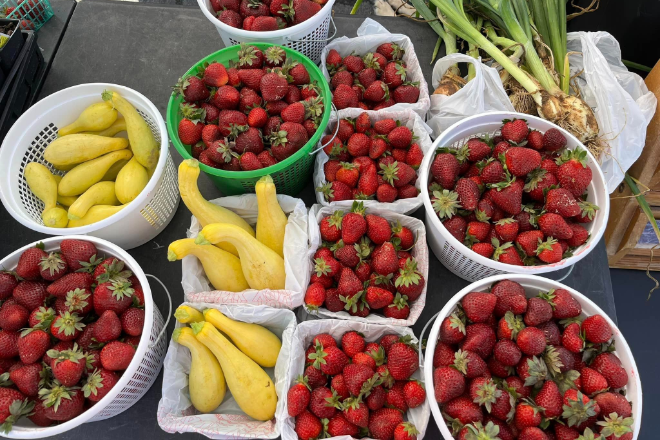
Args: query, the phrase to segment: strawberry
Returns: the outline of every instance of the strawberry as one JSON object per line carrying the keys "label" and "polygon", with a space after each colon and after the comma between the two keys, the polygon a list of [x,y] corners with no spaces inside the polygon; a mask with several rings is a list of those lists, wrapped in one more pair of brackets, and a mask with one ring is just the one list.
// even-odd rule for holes
{"label": "strawberry", "polygon": [[359,172],[356,165],[349,163],[341,162],[340,167],[337,172],[335,177],[337,181],[341,182],[352,188],[356,187],[360,176]]}
{"label": "strawberry", "polygon": [[443,225],[447,230],[451,234],[458,240],[462,242],[465,236],[465,233],[467,226],[466,220],[459,216],[454,216],[443,221]]}
{"label": "strawberry", "polygon": [[344,378],[347,388],[353,396],[359,396],[364,387],[363,387],[374,375],[373,369],[363,364],[349,364],[344,366],[342,374]]}
{"label": "strawberry", "polygon": [[548,440],[548,438],[544,431],[537,427],[526,427],[521,430],[518,439],[521,440]]}
{"label": "strawberry", "polygon": [[385,276],[392,274],[399,270],[398,261],[395,249],[391,242],[384,242],[379,249],[372,254],[372,260],[371,264],[374,271],[378,274]]}
{"label": "strawberry", "polygon": [[120,279],[128,279],[133,275],[131,271],[125,268],[125,263],[117,258],[111,257],[102,261],[95,269],[93,273],[93,278],[98,282],[106,282],[111,279],[115,280]]}
{"label": "strawberry", "polygon": [[19,350],[17,345],[19,338],[19,333],[2,329],[0,332],[0,359],[10,359],[15,357],[19,355]]}
{"label": "strawberry", "polygon": [[549,264],[556,263],[562,260],[563,251],[561,245],[558,241],[551,237],[549,237],[546,241],[541,243],[537,248],[536,252],[539,259],[544,262]]}
{"label": "strawberry", "polygon": [[71,272],[77,271],[82,268],[86,269],[96,265],[94,263],[96,255],[98,255],[97,249],[93,243],[84,240],[74,239],[64,239],[60,244],[60,251],[66,262]]}
{"label": "strawberry", "polygon": [[392,235],[392,231],[389,224],[387,220],[377,215],[367,214],[365,218],[367,223],[367,235],[372,242],[377,245],[381,245],[386,241],[390,240]]}
{"label": "strawberry", "polygon": [[359,428],[354,424],[348,421],[342,413],[338,413],[328,420],[326,434],[332,437],[339,436],[355,436],[359,433]]}
{"label": "strawberry", "polygon": [[483,421],[483,414],[479,406],[467,397],[461,396],[448,402],[444,408],[445,412],[451,417],[458,420],[461,424],[468,424]]}
{"label": "strawberry", "polygon": [[543,411],[544,416],[547,418],[555,418],[560,416],[562,412],[563,400],[559,389],[556,383],[548,379],[543,385],[535,398],[535,402]]}
{"label": "strawberry", "polygon": [[537,151],[543,149],[543,134],[536,130],[530,130],[527,136],[527,146]]}
{"label": "strawberry", "polygon": [[99,284],[94,291],[93,298],[94,309],[97,315],[101,315],[107,310],[111,310],[118,314],[122,313],[129,308],[133,301],[132,297],[134,290],[129,282],[115,281],[107,281],[109,282]]}
{"label": "strawberry", "polygon": [[60,253],[51,252],[39,261],[39,267],[41,278],[48,281],[54,281],[60,278],[68,272],[68,267]]}
{"label": "strawberry", "polygon": [[388,355],[388,369],[392,377],[396,380],[407,380],[419,367],[419,356],[415,347],[403,342],[397,342],[391,346]]}
{"label": "strawberry", "polygon": [[382,408],[374,411],[370,414],[368,427],[372,438],[387,440],[392,440],[397,426],[403,422],[403,417],[400,411],[392,408]]}
{"label": "strawberry", "polygon": [[319,437],[323,429],[321,422],[317,417],[307,410],[305,410],[295,418],[295,427],[294,429],[299,438],[303,440],[313,440]]}
{"label": "strawberry", "polygon": [[389,62],[383,70],[382,79],[387,85],[390,89],[394,89],[402,85],[407,78],[407,74],[405,68],[402,63],[398,62]]}
{"label": "strawberry", "polygon": [[505,120],[503,125],[501,129],[501,134],[504,139],[513,143],[518,144],[524,141],[528,135],[529,129],[525,120],[521,119],[515,119],[513,120]]}
{"label": "strawberry", "polygon": [[79,389],[66,387],[55,382],[51,388],[44,388],[40,390],[40,396],[43,401],[45,408],[45,416],[50,419],[56,421],[65,421],[73,419],[83,412],[85,400],[83,392]]}
{"label": "strawberry", "polygon": [[[355,268],[360,262],[360,257],[355,246],[346,245],[340,240],[337,244],[332,247],[334,254],[335,258],[343,265],[347,268]],[[352,278],[349,278],[348,274],[342,274],[346,276],[346,280],[352,280]],[[351,272],[355,279],[358,279],[352,271]],[[340,293],[342,290],[341,285],[339,285]],[[341,272],[340,274],[340,284],[341,282]]]}
{"label": "strawberry", "polygon": [[105,345],[101,351],[100,356],[100,360],[103,368],[113,371],[118,371],[125,370],[131,362],[135,353],[135,348],[129,344],[117,341],[112,341]]}
{"label": "strawberry", "polygon": [[43,329],[28,329],[23,332],[17,342],[18,350],[18,354],[21,360],[24,364],[31,364],[39,361],[50,347],[50,337]]}
{"label": "strawberry", "polygon": [[387,61],[398,60],[402,58],[404,53],[405,53],[404,49],[395,43],[384,43],[379,45],[376,52],[384,56]]}
{"label": "strawberry", "polygon": [[[615,354],[606,352],[600,354],[595,357],[591,365],[591,367],[604,376],[608,383],[608,386],[612,389],[622,388],[628,381],[628,375],[624,367],[622,367],[621,362]],[[609,411],[604,411],[605,415],[609,413]]]}
{"label": "strawberry", "polygon": [[581,425],[588,423],[591,418],[595,419],[600,409],[596,403],[588,397],[575,389],[568,389],[564,395],[564,409],[561,417],[566,420],[569,427],[576,426],[576,429],[580,430]]}
{"label": "strawberry", "polygon": [[349,362],[348,358],[340,349],[335,346],[329,346],[325,347],[318,345],[314,354],[310,355],[313,360],[313,365],[321,370],[324,374],[331,375],[339,374],[344,367]]}
{"label": "strawberry", "polygon": [[8,379],[10,379],[19,390],[23,394],[30,397],[34,397],[38,394],[40,377],[43,366],[37,362],[32,364],[18,366],[17,368],[10,371]]}
{"label": "strawberry", "polygon": [[10,297],[15,287],[18,285],[19,281],[16,276],[15,272],[0,271],[0,300],[4,300]]}
{"label": "strawberry", "polygon": [[[326,294],[325,287],[322,283],[318,282],[312,282],[307,289],[304,300],[308,310],[316,310],[323,305],[325,300]],[[330,285],[332,284],[330,279]]]}
{"label": "strawberry", "polygon": [[441,153],[436,155],[431,166],[431,173],[433,176],[443,188],[449,189],[453,189],[459,170],[460,164],[454,155],[450,153]]}
{"label": "strawberry", "polygon": [[331,384],[331,389],[339,396],[342,401],[344,401],[350,397],[350,393],[347,388],[345,382],[343,375],[339,374],[332,377]]}
{"label": "strawberry", "polygon": [[575,223],[568,223],[568,225],[571,229],[573,233],[572,237],[567,240],[567,245],[571,247],[576,247],[580,246],[586,242],[590,236],[589,231],[579,224]]}
{"label": "strawberry", "polygon": [[219,114],[218,123],[218,127],[222,136],[226,137],[232,135],[232,124],[236,126],[242,126],[247,125],[247,116],[242,112],[235,110],[221,110]]}
{"label": "strawberry", "polygon": [[455,354],[455,359],[452,366],[460,372],[463,373],[466,378],[470,379],[484,375],[487,370],[487,364],[476,354],[469,351],[458,350]]}
{"label": "strawberry", "polygon": [[[335,211],[332,215],[324,217],[319,224],[319,227],[322,240],[330,242],[334,242],[338,241],[341,237],[341,231],[343,215],[343,211]],[[370,218],[367,216],[367,220]]]}
{"label": "strawberry", "polygon": [[34,406],[22,393],[14,389],[8,388],[0,388],[0,422],[2,422],[2,428],[5,432],[9,432],[12,428],[12,425],[25,416],[28,416],[32,410]]}
{"label": "strawberry", "polygon": [[334,394],[329,388],[323,387],[313,389],[310,398],[309,407],[310,411],[319,418],[332,418],[337,412],[336,406],[338,399],[335,392]]}
{"label": "strawberry", "polygon": [[613,392],[606,392],[595,395],[594,399],[595,401],[600,407],[602,414],[607,414],[616,413],[622,417],[630,417],[632,414],[632,408],[630,402],[621,394]]}
{"label": "strawberry", "polygon": [[583,320],[581,327],[587,341],[596,344],[608,342],[612,335],[612,330],[611,328],[603,316],[599,315],[593,315]]}
{"label": "strawberry", "polygon": [[342,335],[341,341],[341,345],[343,350],[346,355],[352,358],[354,356],[358,353],[363,351],[366,344],[363,336],[355,331],[351,331]]}
{"label": "strawberry", "polygon": [[122,314],[120,319],[122,328],[125,334],[132,336],[138,336],[142,334],[144,323],[145,317],[145,313],[144,309],[140,309],[135,307],[131,307]]}
{"label": "strawberry", "polygon": [[85,356],[74,345],[74,349],[62,351],[52,350],[52,349],[47,352],[48,356],[53,359],[51,366],[54,377],[65,387],[71,387],[76,385],[79,381],[85,368],[85,364],[83,360]]}
{"label": "strawberry", "polygon": [[324,172],[325,178],[328,182],[332,182],[336,180],[336,173],[341,166],[341,161],[332,159],[324,164]]}
{"label": "strawberry", "polygon": [[459,345],[461,349],[473,352],[480,356],[483,360],[491,354],[496,342],[496,338],[494,330],[490,325],[482,323],[468,325],[466,328],[466,334],[465,338]]}
{"label": "strawberry", "polygon": [[472,221],[467,224],[466,236],[472,240],[482,242],[486,240],[489,234],[491,229],[491,225],[486,222]]}
{"label": "strawberry", "polygon": [[516,238],[516,244],[520,246],[527,256],[535,256],[539,244],[544,238],[544,233],[538,230],[532,230],[530,231],[521,232]]}
{"label": "strawberry", "polygon": [[452,313],[451,316],[444,318],[440,327],[440,340],[449,344],[456,344],[462,341],[466,335],[466,329],[464,320],[456,313]]}
{"label": "strawberry", "polygon": [[410,258],[406,258],[402,267],[399,268],[399,272],[395,275],[394,284],[398,292],[406,296],[409,301],[415,301],[421,294],[425,286],[425,281],[422,274],[417,269],[417,262]]}
{"label": "strawberry", "polygon": [[504,169],[501,162],[497,161],[488,161],[482,169],[480,175],[482,181],[486,184],[495,184],[500,182],[505,179],[505,174]]}
{"label": "strawberry", "polygon": [[492,314],[496,304],[497,298],[496,296],[490,293],[472,292],[464,296],[461,301],[461,304],[466,315],[469,320],[476,323],[479,322],[486,322]]}
{"label": "strawberry", "polygon": [[331,49],[328,53],[327,57],[326,58],[326,65],[330,67],[337,67],[341,65],[342,63],[342,58],[340,54],[335,49]]}
{"label": "strawberry", "polygon": [[375,168],[371,168],[361,174],[357,188],[353,190],[357,192],[358,196],[353,198],[367,198],[372,196],[376,193],[379,186],[379,178],[380,176],[376,173]]}
{"label": "strawberry", "polygon": [[496,247],[492,257],[495,261],[499,261],[506,264],[517,265],[522,266],[524,264],[517,250],[513,247],[512,243],[508,242]]}
{"label": "strawberry", "polygon": [[119,376],[113,372],[102,368],[96,369],[90,374],[89,374],[82,388],[85,397],[92,402],[98,402],[116,385],[119,380]]}
{"label": "strawberry", "polygon": [[218,12],[218,20],[232,27],[237,28],[241,28],[242,18],[238,12],[233,10],[228,9],[224,10]]}
{"label": "strawberry", "polygon": [[375,287],[368,287],[366,290],[366,294],[365,298],[367,303],[371,309],[380,309],[389,305],[394,301],[394,295],[389,291],[381,288]]}
{"label": "strawberry", "polygon": [[539,152],[530,148],[518,147],[512,147],[505,152],[506,164],[507,168],[512,175],[519,177],[525,176],[535,169],[539,167],[541,162],[541,156]]}
{"label": "strawberry", "polygon": [[33,414],[27,417],[36,425],[42,427],[46,427],[51,425],[54,422],[47,417],[46,416],[46,409],[41,399],[36,398],[32,401],[34,402]]}
{"label": "strawberry", "polygon": [[5,303],[0,310],[0,328],[1,328],[7,331],[16,331],[22,328],[27,324],[29,316],[29,311],[24,307],[19,304],[13,303]]}
{"label": "strawberry", "polygon": [[553,315],[552,306],[542,298],[536,297],[528,300],[528,306],[524,318],[525,324],[529,326],[536,326],[551,320]]}
{"label": "strawberry", "polygon": [[368,152],[369,157],[373,159],[377,159],[384,156],[388,150],[388,146],[386,142],[381,138],[371,139],[371,143],[369,149],[369,154]]}
{"label": "strawberry", "polygon": [[542,138],[542,145],[544,150],[551,151],[556,151],[560,150],[566,146],[567,141],[563,134],[559,130],[555,128],[549,128],[545,133]]}
{"label": "strawberry", "polygon": [[544,194],[550,188],[556,186],[557,180],[555,176],[543,169],[539,168],[530,172],[526,183],[523,190],[528,193],[530,198],[533,200],[541,202],[544,200]]}
{"label": "strawberry", "polygon": [[182,96],[186,102],[191,103],[199,101],[206,101],[209,97],[210,93],[203,81],[196,76],[189,76],[185,78],[180,78],[176,85],[173,88],[174,92]]}
{"label": "strawberry", "polygon": [[519,180],[518,182],[515,177],[512,179],[495,184],[494,191],[491,192],[492,201],[501,209],[505,212],[511,215],[515,215],[521,212],[522,208],[522,198],[523,182]]}
{"label": "strawberry", "polygon": [[545,294],[547,299],[553,310],[552,315],[553,318],[558,320],[576,317],[582,313],[582,309],[580,304],[566,289],[554,289]]}
{"label": "strawberry", "polygon": [[385,405],[386,397],[386,393],[385,389],[381,386],[377,386],[372,388],[366,398],[366,404],[369,410],[375,411],[381,408]]}
{"label": "strawberry", "polygon": [[389,143],[393,148],[397,149],[407,149],[410,145],[413,139],[413,133],[408,127],[404,126],[398,126],[393,129],[387,134],[387,139]]}
{"label": "strawberry", "polygon": [[358,101],[358,97],[356,93],[351,86],[343,84],[339,84],[335,89],[333,95],[332,102],[339,110],[351,107],[357,107]]}
{"label": "strawberry", "polygon": [[410,408],[415,408],[422,405],[426,399],[426,392],[423,385],[418,381],[413,380],[406,382],[403,388],[403,392],[406,404]]}
{"label": "strawberry", "polygon": [[592,179],[592,171],[587,165],[587,150],[575,149],[565,151],[557,161],[559,165],[557,172],[557,177],[561,186],[569,191],[576,197],[580,197],[585,191]]}
{"label": "strawberry", "polygon": [[562,344],[565,348],[574,353],[579,353],[583,351],[584,345],[584,341],[580,333],[580,325],[576,323],[571,323],[564,329],[564,333],[562,335]]}
{"label": "strawberry", "polygon": [[568,190],[561,188],[555,188],[557,189],[552,189],[547,192],[546,199],[545,210],[548,212],[558,214],[565,218],[572,217],[580,214],[581,210],[577,200],[575,198]]}
{"label": "strawberry", "polygon": [[341,231],[344,244],[349,245],[357,243],[363,235],[365,235],[367,231],[367,222],[364,216],[364,208],[362,203],[354,202],[350,213],[345,214],[342,220],[342,227]]}
{"label": "strawberry", "polygon": [[509,339],[502,339],[495,344],[494,351],[494,357],[501,363],[508,366],[514,366],[518,364],[522,355],[520,348],[513,341]]}
{"label": "strawberry", "polygon": [[276,159],[281,161],[289,157],[305,145],[309,139],[305,128],[299,124],[291,122],[285,122],[281,124],[278,132],[273,134],[270,139],[271,145],[271,150]]}
{"label": "strawberry", "polygon": [[542,232],[547,236],[553,237],[557,239],[570,239],[574,233],[562,216],[552,213],[545,213],[538,218],[538,225]]}
{"label": "strawberry", "polygon": [[478,138],[472,138],[467,141],[466,145],[467,151],[467,159],[471,162],[476,162],[486,158],[491,155],[491,147],[486,143],[482,140]]}
{"label": "strawberry", "polygon": [[212,62],[204,69],[203,78],[204,84],[210,87],[220,87],[226,85],[229,79],[226,68],[223,64],[216,62]]}
{"label": "strawberry", "polygon": [[366,428],[368,426],[369,418],[369,409],[366,403],[363,403],[362,399],[360,398],[351,397],[344,400],[342,404],[343,417],[350,423],[358,427]]}
{"label": "strawberry", "polygon": [[418,101],[420,92],[419,86],[419,82],[405,82],[394,90],[392,94],[393,99],[397,103],[415,103]]}
{"label": "strawberry", "polygon": [[472,244],[471,249],[478,254],[486,258],[491,258],[493,254],[495,249],[491,243],[481,243],[477,242],[477,243]]}
{"label": "strawberry", "polygon": [[43,305],[47,296],[46,285],[45,283],[36,281],[21,281],[16,287],[13,292],[13,297],[17,303],[24,307],[29,311],[31,311]]}
{"label": "strawberry", "polygon": [[515,409],[514,422],[517,429],[522,430],[528,427],[537,427],[542,421],[541,413],[536,405],[530,401],[524,401],[517,404]]}
{"label": "strawberry", "polygon": [[502,280],[494,285],[490,291],[497,297],[497,302],[494,310],[495,316],[504,316],[507,311],[512,311],[516,315],[523,314],[527,309],[527,301],[524,288],[518,282],[507,280]]}
{"label": "strawberry", "polygon": [[392,303],[387,307],[383,311],[384,316],[388,318],[397,319],[408,319],[410,312],[410,308],[408,304],[407,296],[402,296],[401,293],[397,292]]}
{"label": "strawberry", "polygon": [[365,66],[363,61],[358,55],[350,54],[343,59],[343,64],[349,72],[354,73],[358,73],[363,70]]}
{"label": "strawberry", "polygon": [[479,186],[471,179],[462,178],[458,180],[454,190],[458,194],[458,198],[462,208],[468,211],[474,211],[477,207],[478,201],[479,203],[480,191]]}
{"label": "strawberry", "polygon": [[[347,86],[352,90],[353,81],[353,77],[351,73],[345,70],[341,70],[332,76],[330,83],[332,91],[334,91],[338,88],[341,83]],[[342,139],[344,142],[346,140]]]}
{"label": "strawberry", "polygon": [[376,80],[369,85],[364,92],[363,98],[368,101],[376,103],[380,102],[389,98],[389,89],[387,85],[382,81]]}
{"label": "strawberry", "polygon": [[609,385],[606,379],[600,373],[593,369],[588,367],[584,367],[580,372],[580,376],[582,387],[582,391],[586,394],[592,396],[600,392],[607,390]]}

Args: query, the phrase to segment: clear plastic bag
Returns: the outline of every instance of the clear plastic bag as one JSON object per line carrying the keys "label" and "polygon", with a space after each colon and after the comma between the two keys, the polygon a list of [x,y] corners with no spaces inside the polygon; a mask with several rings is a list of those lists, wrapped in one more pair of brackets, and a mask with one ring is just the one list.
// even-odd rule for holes
{"label": "clear plastic bag", "polygon": [[[299,324],[292,337],[289,367],[287,373],[287,389],[295,383],[296,378],[304,373],[305,359],[305,351],[314,337],[320,333],[328,333],[338,341],[344,333],[352,330],[361,333],[367,342],[376,342],[386,334],[396,334],[402,336],[411,336],[413,344],[418,342],[411,329],[407,327],[393,326],[332,319],[323,319],[304,322]],[[409,409],[405,416],[407,420],[413,423],[419,432],[416,439],[420,440],[424,437],[430,417],[430,409],[427,399],[423,404],[417,408]],[[286,404],[284,410],[287,415],[281,427],[282,440],[297,440],[298,436],[295,432],[295,418],[289,417]],[[423,384],[423,367],[419,368],[411,377]],[[354,440],[349,436],[329,437],[334,440]],[[432,393],[433,387],[427,387],[427,393]],[[420,365],[423,365],[422,356],[420,352]]]}
{"label": "clear plastic bag", "polygon": [[[401,121],[405,126],[411,129],[417,138],[416,142],[425,154],[432,149],[433,142],[430,137],[431,130],[424,122],[422,118],[412,110],[396,110],[392,107],[377,111],[367,111],[372,123],[384,119],[390,118]],[[417,197],[406,199],[398,199],[391,203],[382,203],[375,200],[363,200],[364,206],[375,206],[398,213],[409,214],[417,210],[423,203],[420,193]],[[315,161],[313,176],[313,181],[315,188],[320,187],[325,181],[324,164],[330,159],[322,149],[317,154]],[[337,119],[336,114],[341,118],[355,118],[366,111],[361,109],[352,108],[342,110],[332,114],[326,130],[325,134],[334,134]],[[317,191],[316,196],[317,200],[321,205],[347,209],[352,206],[353,200],[348,200],[336,202],[327,202],[322,193]],[[415,182],[415,186],[420,189],[419,178]]]}
{"label": "clear plastic bag", "polygon": [[582,72],[576,79],[582,98],[594,111],[599,126],[601,139],[609,145],[609,152],[599,158],[600,165],[605,177],[609,193],[613,192],[623,180],[625,173],[639,157],[645,145],[647,127],[656,110],[657,100],[654,94],[649,91],[641,77],[633,72],[629,72],[622,62],[621,52],[618,41],[608,32],[574,32],[567,35],[568,52],[578,52],[569,56],[571,75]]}
{"label": "clear plastic bag", "polygon": [[447,70],[456,63],[469,63],[475,67],[476,76],[461,89],[451,96],[430,94],[431,103],[426,124],[433,130],[434,137],[438,137],[441,133],[455,123],[469,116],[492,111],[515,111],[504,89],[497,70],[484,64],[479,60],[465,54],[452,54],[439,59],[435,64],[432,75],[432,83],[434,90],[438,87],[441,79]]}
{"label": "clear plastic bag", "polygon": [[[272,308],[267,306],[243,305],[223,305],[193,302],[188,302],[183,305],[188,305],[201,311],[208,308],[215,308],[231,319],[262,325],[277,335],[283,343],[275,367],[264,369],[274,382],[278,398],[275,416],[271,421],[256,421],[241,411],[228,388],[223,403],[212,413],[199,415],[190,402],[188,388],[188,375],[191,364],[191,355],[188,348],[171,341],[164,363],[162,397],[159,402],[157,416],[160,427],[165,431],[171,433],[195,432],[213,439],[231,439],[254,438],[270,439],[279,437],[284,420],[288,415],[286,408],[286,395],[289,387],[288,372],[292,350],[293,335],[296,327],[296,319],[294,313],[289,310]],[[176,322],[176,328],[183,327],[182,323]]]}
{"label": "clear plastic bag", "polygon": [[389,42],[394,42],[405,50],[403,60],[406,64],[407,77],[405,81],[419,82],[420,92],[418,102],[413,104],[407,103],[398,103],[385,109],[395,111],[411,109],[424,119],[430,105],[428,86],[411,41],[406,35],[390,33],[387,29],[374,20],[367,17],[357,31],[358,37],[350,38],[345,36],[334,39],[325,46],[321,55],[321,62],[320,66],[327,81],[331,79],[325,63],[329,51],[334,48],[343,58],[353,52],[360,55],[375,51],[379,45]]}
{"label": "clear plastic bag", "polygon": [[[262,304],[278,307],[294,308],[302,304],[306,288],[309,282],[309,269],[307,255],[308,249],[307,234],[307,210],[302,200],[284,195],[277,195],[278,201],[288,217],[285,235],[284,250],[284,257],[286,277],[285,290],[259,290],[250,289],[240,292],[217,291],[213,289],[205,275],[203,267],[197,258],[193,256],[187,256],[182,261],[182,285],[187,300],[193,302]],[[254,227],[257,219],[257,202],[255,193],[246,195],[218,198],[210,202],[231,210],[239,215]],[[200,224],[193,215],[191,225],[187,232],[187,237],[191,238],[196,237],[201,229]]]}

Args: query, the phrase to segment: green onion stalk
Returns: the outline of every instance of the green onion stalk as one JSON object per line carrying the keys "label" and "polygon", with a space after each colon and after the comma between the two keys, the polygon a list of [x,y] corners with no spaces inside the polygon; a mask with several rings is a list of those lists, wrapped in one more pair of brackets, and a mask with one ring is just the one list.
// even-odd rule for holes
{"label": "green onion stalk", "polygon": [[[579,98],[567,94],[559,87],[534,48],[532,29],[526,0],[499,0],[498,13],[505,27],[503,30],[507,37],[521,45],[524,50],[525,66],[530,75],[523,70],[493,43],[471,24],[470,20],[464,9],[463,0],[431,0],[442,14],[444,22],[448,29],[467,42],[476,46],[487,53],[498,63],[524,88],[534,101],[540,116],[568,130],[582,142],[594,141],[598,135],[598,124],[590,107]],[[490,5],[497,4],[497,0],[490,0]],[[523,17],[519,21],[518,13]]]}

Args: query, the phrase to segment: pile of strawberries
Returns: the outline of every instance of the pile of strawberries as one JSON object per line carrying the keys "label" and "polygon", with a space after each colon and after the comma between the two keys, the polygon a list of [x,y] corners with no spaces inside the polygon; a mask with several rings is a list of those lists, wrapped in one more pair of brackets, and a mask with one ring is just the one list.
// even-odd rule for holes
{"label": "pile of strawberries", "polygon": [[10,18],[20,20],[19,26],[25,30],[34,30],[36,26],[32,20],[40,20],[42,21],[46,18],[44,12],[45,10],[41,0],[29,0],[26,2],[18,2],[20,6],[18,8],[11,6],[0,8],[0,18],[6,18],[15,12],[18,12]]}
{"label": "pile of strawberries", "polygon": [[493,285],[490,292],[472,292],[463,297],[457,310],[441,322],[439,341],[433,356],[435,399],[440,405],[449,427],[459,440],[469,438],[511,440],[572,440],[580,439],[632,440],[632,408],[621,390],[628,382],[628,375],[614,351],[613,333],[605,318],[599,314],[583,318],[581,304],[565,289],[550,290],[528,300],[520,283],[505,279]]}
{"label": "pile of strawberries", "polygon": [[211,5],[217,16],[218,20],[229,26],[250,31],[273,31],[297,25],[309,19],[320,11],[328,0],[211,0]]}
{"label": "pile of strawberries", "polygon": [[323,99],[318,85],[311,82],[309,73],[303,64],[287,57],[281,46],[272,46],[263,51],[254,46],[242,44],[238,54],[238,60],[227,68],[222,63],[214,62],[201,68],[198,75],[181,79],[175,88],[175,92],[181,94],[185,102],[181,104],[182,118],[178,127],[178,136],[183,144],[190,145],[192,156],[208,166],[229,171],[250,171],[268,167],[284,160],[300,150],[317,131],[324,111]]}
{"label": "pile of strawberries", "polygon": [[374,53],[370,52],[362,56],[352,53],[343,58],[334,48],[330,50],[325,61],[331,77],[330,85],[333,92],[333,102],[338,109],[353,108],[357,107],[367,110],[378,110],[389,107],[398,103],[417,103],[420,94],[419,83],[409,81],[409,74],[406,70],[406,64],[402,59],[404,51],[400,46],[394,43],[382,43]]}
{"label": "pile of strawberries", "polygon": [[61,242],[59,252],[44,252],[42,243],[23,252],[14,271],[0,272],[0,356],[0,422],[6,432],[20,418],[26,416],[37,426],[46,426],[74,418],[103,398],[115,385],[132,360],[144,326],[144,295],[139,280],[116,258],[102,259],[93,243],[75,239],[66,239]]}
{"label": "pile of strawberries", "polygon": [[306,352],[306,369],[296,384],[291,387],[287,395],[288,414],[295,419],[295,430],[300,440],[308,440],[345,435],[356,438],[366,436],[373,439],[386,440],[416,440],[418,431],[412,423],[404,421],[404,414],[410,409],[422,405],[427,395],[421,383],[410,378],[419,368],[419,355],[409,336],[402,337],[392,334],[383,336],[379,342],[366,342],[364,336],[354,331],[349,331],[341,336],[341,349],[330,334],[325,333],[315,336]]}
{"label": "pile of strawberries", "polygon": [[340,119],[336,137],[325,135],[321,142],[329,159],[324,165],[325,178],[327,182],[316,190],[324,194],[325,201],[358,200],[376,199],[380,202],[393,202],[398,199],[414,198],[420,193],[415,186],[417,175],[416,171],[422,162],[424,154],[412,130],[404,125],[400,121],[389,118],[373,122],[365,111],[354,119],[348,118]]}
{"label": "pile of strawberries", "polygon": [[587,151],[580,148],[572,150],[566,149],[567,140],[559,130],[552,128],[543,133],[529,129],[525,119],[504,120],[500,135],[493,138],[472,138],[460,150],[440,148],[431,165],[432,182],[429,187],[429,194],[434,209],[446,228],[452,235],[479,255],[511,265],[534,265],[555,263],[570,256],[573,250],[588,241],[589,233],[582,224],[591,222],[598,207],[586,201],[586,190],[592,179],[592,171],[587,165]]}
{"label": "pile of strawberries", "polygon": [[366,214],[362,202],[354,202],[351,211],[345,214],[339,210],[321,220],[319,227],[323,244],[314,255],[314,269],[305,297],[306,309],[313,311],[323,306],[330,312],[346,311],[353,316],[364,317],[375,311],[386,317],[396,319],[407,319],[410,313],[410,304],[422,294],[425,284],[424,277],[417,267],[417,260],[410,254],[415,245],[416,239],[412,231],[398,222],[393,225],[381,216]]}

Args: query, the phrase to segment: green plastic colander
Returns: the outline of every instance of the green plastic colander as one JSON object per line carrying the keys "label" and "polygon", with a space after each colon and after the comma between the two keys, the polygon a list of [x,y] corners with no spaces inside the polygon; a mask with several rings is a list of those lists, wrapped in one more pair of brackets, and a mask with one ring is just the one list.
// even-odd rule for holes
{"label": "green plastic colander", "polygon": [[[285,160],[269,167],[252,171],[227,171],[209,167],[200,163],[200,168],[207,174],[224,195],[235,195],[254,192],[254,186],[261,177],[270,174],[277,188],[278,194],[296,195],[309,183],[313,168],[314,158],[312,151],[319,141],[328,124],[331,111],[331,93],[328,84],[319,68],[308,58],[298,52],[282,46],[287,57],[299,62],[305,66],[310,76],[311,82],[316,81],[321,90],[324,106],[324,111],[322,119],[316,132],[301,149]],[[179,110],[183,98],[173,93],[169,101],[167,111],[167,126],[170,139],[181,156],[185,159],[191,158],[190,146],[182,144],[178,135],[178,126],[182,116]],[[205,63],[218,62],[228,66],[230,60],[237,60],[240,46],[236,45],[223,49],[204,58],[194,65],[186,72],[185,76],[197,74],[197,68]],[[273,45],[264,43],[249,43],[263,51]]]}

